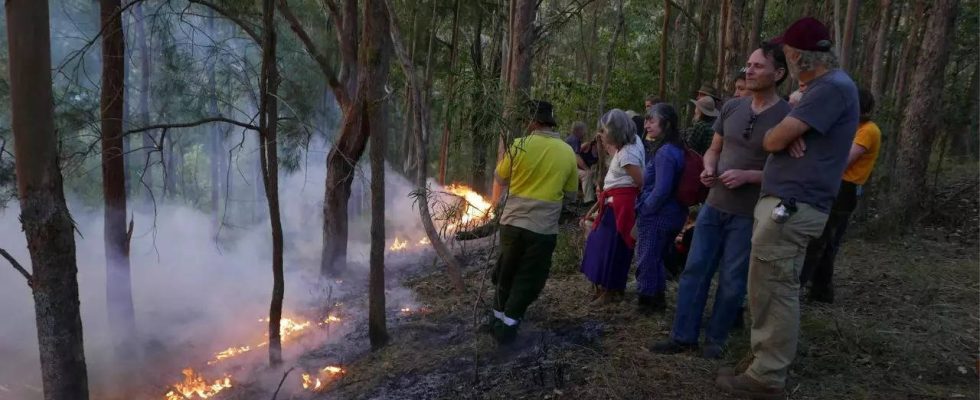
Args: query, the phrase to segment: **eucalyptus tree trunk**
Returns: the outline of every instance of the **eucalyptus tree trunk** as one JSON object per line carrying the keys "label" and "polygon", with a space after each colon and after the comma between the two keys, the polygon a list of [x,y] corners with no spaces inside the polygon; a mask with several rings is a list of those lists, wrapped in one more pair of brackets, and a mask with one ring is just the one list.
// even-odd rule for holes
{"label": "eucalyptus tree trunk", "polygon": [[908,94],[909,102],[905,111],[901,130],[898,137],[896,168],[904,173],[903,179],[893,179],[891,192],[884,210],[887,220],[892,221],[896,227],[907,226],[922,207],[921,201],[929,196],[923,196],[922,190],[926,187],[926,175],[933,142],[941,125],[942,114],[934,111],[941,109],[943,86],[934,84],[943,80],[952,40],[953,26],[956,19],[958,8],[958,0],[936,0],[922,17],[925,30],[911,79],[910,89]]}
{"label": "eucalyptus tree trunk", "polygon": [[122,121],[124,96],[125,62],[124,40],[120,12],[121,0],[100,0],[100,20],[103,27],[101,93],[100,99],[101,121],[101,152],[104,208],[104,245],[106,261],[106,285],[108,320],[118,361],[138,359],[137,334],[132,292],[129,252],[129,236],[126,223],[127,213]]}
{"label": "eucalyptus tree trunk", "polygon": [[879,0],[880,13],[879,26],[876,35],[875,46],[873,51],[872,60],[871,85],[870,90],[875,99],[880,103],[882,102],[882,91],[884,84],[884,77],[886,70],[884,64],[884,56],[885,50],[888,45],[888,33],[891,25],[891,0]]}
{"label": "eucalyptus tree trunk", "polygon": [[761,45],[761,33],[764,21],[766,5],[766,0],[755,0],[753,11],[753,16],[751,30],[748,38],[748,42],[744,48],[748,52],[753,51]]}
{"label": "eucalyptus tree trunk", "polygon": [[716,89],[722,93],[730,92],[734,86],[735,71],[744,64],[748,57],[744,48],[742,48],[743,20],[745,4],[745,0],[732,0],[729,6],[725,39],[725,45],[726,49],[724,67],[721,83]]}
{"label": "eucalyptus tree trunk", "polygon": [[439,176],[439,183],[445,186],[448,163],[448,152],[450,141],[452,117],[450,114],[455,97],[455,83],[457,51],[459,31],[459,17],[461,0],[456,0],[454,9],[453,24],[450,53],[450,73],[448,79],[448,88],[447,99],[444,109],[444,126],[440,153]]}
{"label": "eucalyptus tree trunk", "polygon": [[[667,50],[670,40],[670,30],[671,0],[665,0],[664,5],[664,12],[662,29],[659,68],[660,78],[659,76],[658,96],[662,99],[666,99],[667,54]],[[619,10],[620,15],[622,15],[622,0],[620,0]]]}
{"label": "eucalyptus tree trunk", "polygon": [[697,42],[694,53],[694,74],[689,89],[685,94],[691,95],[696,91],[698,86],[702,84],[706,46],[708,46],[708,38],[710,27],[709,27],[711,19],[709,12],[706,8],[701,8],[698,12],[698,24],[700,29],[697,33]]}
{"label": "eucalyptus tree trunk", "polygon": [[718,15],[719,20],[718,29],[718,43],[716,57],[716,67],[714,83],[716,90],[720,90],[720,88],[723,84],[726,73],[725,69],[726,51],[726,47],[728,31],[729,12],[732,0],[720,0],[721,4],[721,11]]}
{"label": "eucalyptus tree trunk", "polygon": [[847,10],[843,35],[843,42],[841,43],[840,64],[842,68],[847,71],[851,71],[851,61],[853,54],[853,40],[857,27],[860,0],[848,0]]}
{"label": "eucalyptus tree trunk", "polygon": [[[607,92],[612,73],[613,72],[615,51],[618,40],[624,28],[625,22],[623,11],[623,0],[618,0],[616,10],[616,26],[613,37],[608,49],[606,59],[605,72],[603,76],[603,82],[600,91],[598,106],[598,115],[602,115],[606,110]],[[664,68],[666,62],[662,61],[661,67]],[[660,81],[663,82],[663,74]],[[662,69],[661,74],[665,73]]]}
{"label": "eucalyptus tree trunk", "polygon": [[9,62],[11,126],[14,139],[16,182],[21,211],[20,220],[26,238],[33,274],[29,280],[34,300],[43,392],[45,400],[87,400],[89,396],[80,311],[73,223],[64,198],[62,177],[58,162],[58,140],[54,127],[48,1],[6,0],[5,5]]}
{"label": "eucalyptus tree trunk", "polygon": [[280,330],[284,293],[283,250],[283,233],[279,206],[278,183],[278,156],[277,141],[278,99],[277,92],[279,84],[279,78],[276,61],[275,0],[263,0],[262,63],[260,79],[260,161],[262,169],[262,175],[269,212],[271,229],[273,286],[270,308],[268,333],[269,341],[269,361],[272,366],[282,364],[282,348]]}
{"label": "eucalyptus tree trunk", "polygon": [[362,126],[362,134],[370,136],[371,192],[371,204],[369,296],[369,338],[372,349],[378,349],[386,345],[389,340],[386,326],[385,305],[385,157],[387,135],[385,97],[384,87],[387,83],[390,63],[391,50],[389,32],[389,24],[384,0],[366,0],[364,6],[364,20],[359,63],[362,73],[359,85],[364,95],[361,101],[362,112],[365,116]]}

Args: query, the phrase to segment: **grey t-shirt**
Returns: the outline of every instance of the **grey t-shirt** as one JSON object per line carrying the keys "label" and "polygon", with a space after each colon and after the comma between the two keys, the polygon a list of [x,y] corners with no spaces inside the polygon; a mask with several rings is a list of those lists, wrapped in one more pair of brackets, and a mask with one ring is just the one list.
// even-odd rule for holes
{"label": "grey t-shirt", "polygon": [[[780,100],[756,116],[751,107],[752,97],[744,97],[730,100],[724,104],[720,116],[715,122],[713,130],[724,138],[722,150],[719,157],[716,172],[717,177],[729,169],[762,170],[765,165],[768,154],[763,148],[762,141],[766,132],[780,122],[791,111],[788,102]],[[760,194],[760,185],[748,183],[734,189],[730,189],[719,183],[712,187],[706,200],[706,204],[727,213],[751,217]]]}
{"label": "grey t-shirt", "polygon": [[803,136],[806,146],[805,155],[801,158],[792,158],[786,150],[771,154],[765,166],[762,187],[763,194],[808,204],[823,212],[828,212],[837,194],[851,145],[859,120],[860,108],[857,88],[851,78],[843,71],[835,69],[809,82],[802,100],[788,115],[806,123],[810,128]]}

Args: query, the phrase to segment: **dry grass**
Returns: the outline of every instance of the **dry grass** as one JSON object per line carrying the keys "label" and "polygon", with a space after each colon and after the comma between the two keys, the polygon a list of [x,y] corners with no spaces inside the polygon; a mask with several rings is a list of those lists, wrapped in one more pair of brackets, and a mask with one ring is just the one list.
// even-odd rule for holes
{"label": "dry grass", "polygon": [[[645,346],[667,337],[673,315],[671,305],[665,315],[643,317],[633,311],[635,298],[600,309],[586,307],[591,287],[577,270],[582,244],[577,226],[563,226],[550,279],[542,295],[529,312],[516,349],[499,350],[490,338],[475,333],[474,310],[486,310],[478,301],[477,288],[489,291],[484,258],[472,262],[465,276],[471,292],[462,298],[453,297],[447,279],[440,273],[419,276],[405,282],[432,311],[393,328],[393,344],[348,365],[351,378],[323,398],[432,398],[709,399],[726,398],[712,386],[715,371],[722,366],[746,365],[750,358],[747,332],[736,332],[722,361],[703,360],[694,353],[671,356],[654,355]],[[884,242],[850,239],[840,253],[836,277],[837,303],[830,305],[803,304],[799,354],[790,372],[789,399],[875,399],[978,398],[978,294],[980,290],[980,272],[976,232],[951,234],[933,224],[905,237]],[[676,284],[668,283],[668,300],[676,299]],[[976,209],[975,199],[964,207]]]}

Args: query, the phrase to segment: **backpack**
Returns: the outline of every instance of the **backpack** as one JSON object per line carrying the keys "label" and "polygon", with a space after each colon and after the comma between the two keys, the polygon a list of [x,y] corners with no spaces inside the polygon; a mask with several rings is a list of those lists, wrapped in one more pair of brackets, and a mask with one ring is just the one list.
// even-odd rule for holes
{"label": "backpack", "polygon": [[703,160],[702,156],[688,147],[684,145],[684,163],[676,191],[676,197],[679,203],[686,207],[697,205],[705,201],[709,191],[708,187],[704,186],[700,180],[700,176],[704,169]]}

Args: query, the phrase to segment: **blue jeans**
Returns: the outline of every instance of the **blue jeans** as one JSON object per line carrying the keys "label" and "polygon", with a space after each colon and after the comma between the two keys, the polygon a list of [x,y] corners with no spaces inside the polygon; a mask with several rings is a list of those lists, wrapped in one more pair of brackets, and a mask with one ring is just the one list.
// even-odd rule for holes
{"label": "blue jeans", "polygon": [[713,276],[720,266],[719,281],[712,313],[705,334],[707,343],[724,346],[735,319],[740,317],[740,312],[746,293],[753,224],[753,217],[730,214],[706,205],[700,211],[696,224],[692,244],[685,268],[679,280],[678,297],[671,337],[674,341],[686,344],[698,344],[702,318]]}

